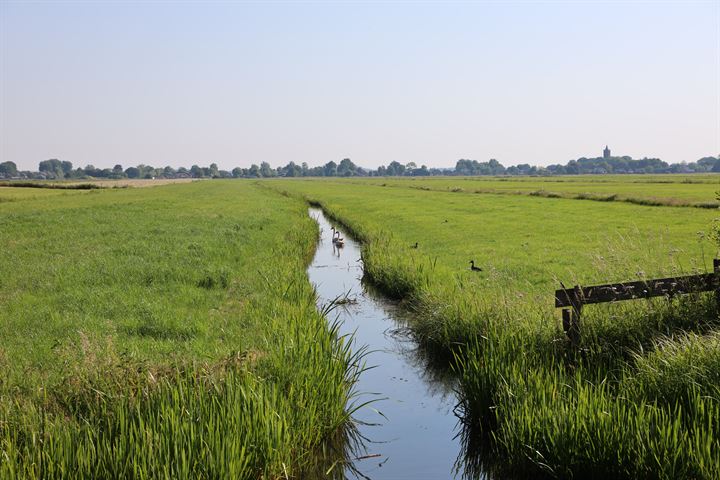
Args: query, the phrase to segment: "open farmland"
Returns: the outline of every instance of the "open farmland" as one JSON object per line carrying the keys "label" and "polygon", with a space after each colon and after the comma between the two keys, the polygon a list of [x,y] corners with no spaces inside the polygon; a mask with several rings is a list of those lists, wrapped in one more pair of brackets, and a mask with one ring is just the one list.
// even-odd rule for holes
{"label": "open farmland", "polygon": [[[513,475],[588,478],[718,478],[720,474],[720,385],[717,340],[718,313],[713,295],[705,294],[587,307],[583,313],[581,345],[572,347],[562,332],[558,313],[553,309],[553,294],[561,281],[570,286],[671,276],[709,270],[718,246],[710,237],[717,210],[637,205],[625,202],[593,202],[562,198],[442,191],[412,188],[426,180],[370,179],[358,181],[300,181],[267,183],[273,188],[305,198],[323,208],[364,242],[365,274],[387,294],[404,300],[414,317],[409,326],[418,341],[437,358],[449,362],[461,377],[460,396],[465,428],[462,434],[468,449],[464,462],[466,470],[483,469]],[[667,195],[706,198],[714,184],[675,183],[669,187]],[[645,184],[624,181],[623,177],[610,177],[628,194],[641,195]],[[428,184],[444,185],[462,179],[427,179]],[[470,271],[468,261],[475,260],[483,272]],[[499,466],[489,458],[503,458]]]}
{"label": "open farmland", "polygon": [[89,177],[80,180],[52,180],[8,181],[0,182],[0,187],[13,187],[12,190],[23,188],[53,189],[60,190],[103,188],[140,188],[160,186],[174,184],[190,183],[200,180],[193,178],[161,178],[155,179],[145,178],[141,179],[137,178],[133,179],[129,178],[117,179],[100,179]]}
{"label": "open farmland", "polygon": [[317,230],[303,203],[244,182],[199,182],[154,188],[77,191],[0,188],[0,243],[3,247],[0,278],[0,478],[275,478],[281,475],[307,476],[317,467],[324,472],[344,459],[343,440],[349,429],[346,406],[358,365],[353,354],[315,307],[314,293],[304,274],[317,238]]}
{"label": "open farmland", "polygon": [[703,208],[717,208],[720,204],[717,200],[717,193],[720,188],[720,176],[713,174],[700,175],[630,175],[539,177],[422,177],[404,178],[399,180],[391,178],[368,178],[357,180],[357,183],[462,193],[526,195],[606,201],[618,201],[646,205],[675,206],[691,206]]}
{"label": "open farmland", "polygon": [[[308,200],[321,202],[339,217],[345,219],[362,235],[372,232],[377,236],[390,237],[403,253],[417,262],[433,261],[435,284],[454,277],[472,279],[466,268],[470,259],[482,264],[495,281],[522,292],[550,295],[558,280],[588,284],[612,278],[637,277],[640,271],[646,276],[708,268],[716,247],[709,237],[717,212],[713,210],[640,206],[619,202],[588,202],[575,200],[494,194],[477,195],[467,192],[427,191],[408,188],[419,182],[412,180],[394,180],[398,188],[346,181],[311,180],[275,183],[276,188],[305,196]],[[481,282],[478,288],[496,290],[498,286]],[[407,248],[416,242],[421,246],[418,250]],[[379,179],[374,181],[390,184],[393,180]]]}
{"label": "open farmland", "polygon": [[174,184],[190,183],[199,180],[191,178],[184,178],[168,179],[163,178],[159,179],[130,179],[108,180],[99,179],[85,180],[81,182],[66,182],[67,185],[90,184],[105,188],[124,188],[128,187],[137,188],[143,188]]}
{"label": "open farmland", "polygon": [[0,187],[0,203],[31,200],[47,200],[54,197],[57,197],[73,195],[83,195],[88,193],[88,190],[71,190],[57,189],[35,188],[16,188]]}
{"label": "open farmland", "polygon": [[[579,345],[568,342],[552,299],[557,287],[673,276],[710,270],[718,247],[712,230],[718,210],[498,193],[416,186],[457,182],[465,179],[374,179],[209,181],[144,189],[67,190],[0,188],[0,240],[5,260],[0,268],[0,477],[21,478],[320,478],[342,474],[357,436],[351,417],[363,350],[351,346],[316,308],[315,293],[305,273],[319,235],[317,226],[307,215],[308,202],[317,205],[361,240],[365,276],[410,313],[407,326],[433,369],[451,369],[456,378],[464,448],[459,461],[466,476],[592,478],[718,478],[720,474],[720,358],[717,305],[712,293],[590,306],[583,311]],[[645,185],[634,177],[601,177],[603,181],[636,196]],[[702,199],[710,183],[663,183]],[[472,259],[483,271],[469,270]]]}

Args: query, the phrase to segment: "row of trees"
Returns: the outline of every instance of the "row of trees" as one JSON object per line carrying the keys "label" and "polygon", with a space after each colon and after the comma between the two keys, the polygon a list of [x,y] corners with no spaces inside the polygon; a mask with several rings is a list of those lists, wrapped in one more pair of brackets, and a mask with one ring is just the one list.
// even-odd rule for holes
{"label": "row of trees", "polygon": [[322,166],[309,167],[307,163],[297,164],[291,161],[283,167],[273,168],[266,162],[246,168],[235,167],[232,171],[222,170],[214,163],[207,167],[193,166],[189,169],[182,167],[176,169],[169,166],[158,168],[143,164],[125,169],[119,164],[111,168],[100,169],[90,165],[74,168],[71,162],[52,159],[41,161],[37,172],[18,171],[16,164],[10,161],[0,163],[0,178],[41,179],[73,179],[96,178],[118,179],[185,178],[256,178],[279,177],[340,177],[363,176],[419,176],[442,175],[474,176],[481,175],[538,175],[617,174],[643,173],[647,174],[720,172],[720,157],[704,157],[695,162],[670,164],[656,158],[633,159],[627,156],[605,158],[601,157],[572,159],[565,165],[558,164],[542,167],[520,164],[506,168],[494,158],[486,162],[464,159],[458,160],[454,169],[429,168],[424,165],[419,167],[413,162],[404,165],[396,161],[391,162],[386,166],[380,166],[376,171],[356,166],[348,157],[338,163],[331,161]]}
{"label": "row of trees", "polygon": [[350,159],[346,158],[338,163],[331,161],[322,166],[310,167],[305,163],[298,165],[291,161],[286,166],[273,169],[265,161],[259,166],[253,165],[248,169],[235,168],[232,172],[232,176],[237,177],[340,177],[363,176],[422,176],[447,174],[453,170],[431,169],[424,165],[418,168],[416,164],[412,162],[405,165],[395,161],[386,166],[381,166],[376,170],[365,169],[356,165]]}
{"label": "row of trees", "polygon": [[80,179],[91,178],[114,179],[189,178],[198,178],[233,177],[232,173],[220,171],[217,165],[213,163],[208,167],[201,167],[194,165],[189,169],[183,167],[176,169],[169,166],[158,168],[142,164],[124,169],[121,165],[117,164],[112,169],[108,168],[102,169],[89,165],[85,167],[73,168],[72,162],[53,159],[41,161],[37,172],[25,171],[18,171],[16,164],[12,162],[6,162],[0,163],[0,178],[45,179]]}
{"label": "row of trees", "polygon": [[685,163],[669,164],[657,158],[646,158],[635,160],[628,156],[604,158],[602,157],[592,158],[583,157],[576,160],[570,160],[566,165],[556,164],[545,167],[538,167],[527,164],[521,164],[506,168],[496,160],[492,159],[487,162],[478,162],[474,160],[459,160],[454,171],[454,175],[565,175],[588,174],[647,174],[720,172],[720,157],[705,157],[695,162]]}
{"label": "row of trees", "polygon": [[695,173],[720,172],[720,157],[704,157],[695,162],[685,163],[669,164],[657,158],[646,158],[635,160],[628,156],[621,157],[599,158],[580,158],[576,160],[572,160],[565,165],[551,165],[546,168],[550,174],[598,174],[611,173],[618,174],[645,173],[649,174],[674,173]]}
{"label": "row of trees", "polygon": [[297,164],[291,161],[286,166],[274,168],[267,162],[263,162],[259,165],[254,164],[247,168],[236,167],[230,171],[222,170],[214,163],[207,167],[193,166],[189,169],[183,167],[176,169],[172,167],[157,168],[143,164],[125,169],[119,164],[111,168],[100,169],[91,165],[81,168],[74,168],[71,162],[54,159],[41,161],[37,172],[25,171],[18,171],[15,162],[5,162],[0,164],[0,178],[45,179],[72,179],[97,178],[116,179],[187,178],[257,178],[280,177],[338,177],[388,175],[423,175],[440,174],[441,170],[428,168],[424,165],[419,168],[413,163],[403,165],[398,162],[391,162],[387,167],[383,166],[375,171],[359,167],[346,157],[338,163],[331,161],[322,166],[309,167],[307,163]]}

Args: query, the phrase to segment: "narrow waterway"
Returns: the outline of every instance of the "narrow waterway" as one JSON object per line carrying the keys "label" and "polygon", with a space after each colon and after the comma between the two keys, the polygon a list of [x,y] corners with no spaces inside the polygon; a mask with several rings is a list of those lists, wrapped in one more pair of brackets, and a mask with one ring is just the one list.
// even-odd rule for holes
{"label": "narrow waterway", "polygon": [[398,309],[362,284],[363,270],[359,245],[343,232],[344,246],[338,249],[332,242],[331,224],[319,209],[312,208],[309,214],[318,221],[321,231],[321,240],[307,275],[318,292],[318,306],[322,307],[337,298],[347,296],[347,302],[331,311],[331,320],[337,317],[341,324],[341,334],[353,334],[357,347],[367,346],[370,351],[366,358],[367,366],[373,367],[362,374],[356,388],[364,394],[364,399],[378,399],[369,407],[362,408],[354,417],[367,425],[360,425],[360,433],[370,441],[365,442],[366,452],[360,452],[353,465],[360,473],[374,480],[385,479],[446,479],[463,477],[462,473],[456,473],[454,467],[461,447],[457,437],[457,419],[453,412],[456,401],[451,382],[447,377],[428,369],[410,338],[404,334]]}

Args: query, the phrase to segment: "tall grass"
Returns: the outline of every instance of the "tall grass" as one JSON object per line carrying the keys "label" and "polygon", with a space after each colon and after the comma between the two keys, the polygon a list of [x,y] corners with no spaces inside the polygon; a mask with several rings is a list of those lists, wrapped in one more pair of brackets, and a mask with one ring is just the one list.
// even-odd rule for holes
{"label": "tall grass", "polygon": [[356,440],[351,416],[359,401],[353,385],[363,368],[362,357],[315,306],[315,293],[304,274],[318,235],[316,224],[308,218],[304,204],[243,182],[204,182],[139,190],[95,190],[87,194],[33,198],[0,205],[0,238],[8,260],[0,266],[0,478],[282,478],[341,477]]}
{"label": "tall grass", "polygon": [[[506,210],[502,216],[493,216],[472,204],[454,200],[452,193],[385,193],[380,201],[368,195],[367,187],[344,185],[342,192],[323,182],[295,182],[284,186],[323,206],[326,212],[362,240],[365,273],[384,292],[403,301],[413,314],[408,326],[419,343],[436,358],[443,359],[455,369],[460,380],[458,409],[464,424],[463,437],[468,450],[459,460],[459,466],[471,477],[486,469],[503,476],[566,478],[720,478],[720,410],[719,379],[711,371],[717,367],[717,305],[712,293],[588,307],[583,311],[581,344],[576,349],[564,336],[551,296],[562,271],[545,266],[548,258],[571,259],[578,265],[572,282],[612,281],[694,271],[688,250],[701,257],[703,248],[686,224],[697,219],[684,217],[682,225],[671,220],[673,208],[661,211],[609,204],[605,219],[600,211],[575,211],[604,225],[635,222],[636,228],[594,243],[586,230],[582,242],[576,230],[564,230],[564,215],[572,209],[568,200],[557,199],[558,215],[538,210],[524,212],[524,230],[537,255],[529,256],[522,249],[504,250],[514,264],[504,264],[497,254],[484,262],[482,275],[467,271],[468,243],[479,250],[496,239],[481,230],[496,232],[503,243],[523,241],[503,234],[503,229],[516,230],[516,225],[502,224],[521,218],[510,210],[518,204],[527,209],[539,208],[525,200],[516,204],[496,198]],[[664,234],[685,246],[679,250],[669,238],[642,232],[641,228],[652,229],[652,218],[672,226]],[[552,223],[535,222],[532,212]],[[551,229],[562,231],[563,235],[547,235]],[[408,247],[419,240],[419,249]],[[485,209],[498,208],[483,202]]]}
{"label": "tall grass", "polygon": [[[0,476],[22,478],[246,478],[304,477],[304,472],[321,471],[329,477],[341,477],[344,464],[355,439],[345,402],[360,370],[360,357],[350,351],[349,344],[339,341],[335,329],[327,330],[322,318],[312,325],[291,323],[296,343],[283,349],[271,350],[262,361],[270,377],[259,376],[247,362],[228,362],[222,367],[192,365],[160,375],[144,372],[141,378],[133,371],[134,387],[129,393],[127,382],[117,383],[113,389],[108,388],[108,380],[87,383],[74,393],[64,415],[47,405],[28,403],[19,408],[4,402],[0,430],[3,460],[0,464]],[[314,342],[304,342],[306,333],[313,334]]]}

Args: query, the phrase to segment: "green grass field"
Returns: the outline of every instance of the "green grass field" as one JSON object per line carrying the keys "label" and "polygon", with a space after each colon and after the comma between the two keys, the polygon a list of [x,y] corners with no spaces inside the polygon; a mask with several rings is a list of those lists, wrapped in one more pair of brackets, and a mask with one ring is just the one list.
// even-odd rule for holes
{"label": "green grass field", "polygon": [[[578,347],[566,340],[552,297],[558,286],[634,280],[709,270],[718,250],[713,228],[718,210],[679,207],[715,201],[715,175],[484,179],[474,178],[211,181],[139,189],[60,190],[0,188],[0,293],[0,478],[317,478],[339,475],[355,438],[351,421],[354,379],[361,373],[361,356],[316,309],[314,292],[305,275],[318,235],[316,224],[307,215],[307,202],[315,202],[362,241],[366,276],[388,295],[404,301],[413,335],[435,363],[448,365],[458,376],[467,472],[490,471],[498,476],[578,478],[720,478],[720,366],[717,306],[711,293],[586,307]],[[604,201],[584,201],[586,193],[618,196]],[[471,259],[484,271],[470,272]],[[563,195],[529,195],[539,190]]]}
{"label": "green grass field", "polygon": [[[581,344],[576,348],[564,337],[552,294],[562,280],[566,285],[617,282],[709,270],[718,247],[711,238],[716,210],[519,195],[475,194],[471,192],[413,188],[423,183],[446,186],[464,179],[385,179],[273,182],[272,187],[319,204],[363,241],[366,275],[389,295],[403,299],[415,318],[409,324],[418,341],[437,358],[446,359],[461,377],[460,398],[466,427],[462,435],[468,447],[467,468],[479,467],[507,475],[583,478],[720,478],[720,383],[716,375],[718,314],[712,294],[586,307],[583,315]],[[713,184],[670,183],[668,194],[705,196]],[[642,195],[647,182],[635,183],[636,177],[611,179],[630,196]],[[470,272],[468,263],[473,258],[485,271]]]}
{"label": "green grass field", "polygon": [[[439,283],[448,283],[450,277],[473,278],[467,270],[470,258],[482,264],[492,279],[527,293],[543,292],[550,296],[558,281],[591,283],[615,277],[619,280],[635,279],[641,271],[646,276],[704,269],[710,266],[715,244],[708,239],[718,212],[707,210],[640,206],[619,202],[588,202],[564,199],[501,195],[477,195],[364,185],[339,181],[312,180],[274,183],[279,189],[300,194],[328,205],[339,217],[347,218],[357,230],[377,232],[375,236],[391,236],[403,252],[417,262],[434,262],[433,278],[440,278]],[[476,288],[497,290],[496,286],[483,282]],[[405,248],[416,242],[422,247],[416,250]]]}
{"label": "green grass field", "polygon": [[304,203],[245,182],[204,182],[143,189],[72,191],[0,188],[0,213],[0,243],[3,247],[0,279],[0,478],[271,478],[307,475],[319,468],[340,473],[345,454],[342,440],[352,441],[352,427],[346,407],[359,366],[357,355],[315,309],[314,293],[304,274],[318,236],[316,224],[308,217]]}
{"label": "green grass field", "polygon": [[535,177],[438,177],[394,178],[368,178],[352,180],[361,184],[383,185],[389,187],[412,188],[428,190],[447,191],[458,193],[480,193],[560,197],[604,201],[617,201],[640,204],[713,208],[718,207],[717,193],[720,188],[720,176],[712,173],[702,175],[630,175]]}
{"label": "green grass field", "polygon": [[29,188],[14,188],[0,187],[0,203],[21,201],[42,200],[60,196],[81,195],[89,193],[87,190],[72,190]]}

